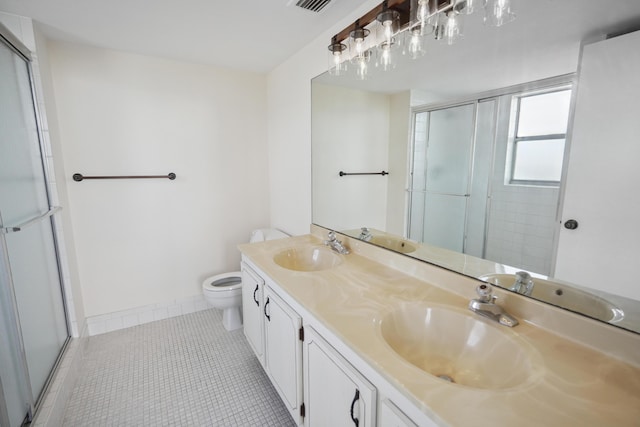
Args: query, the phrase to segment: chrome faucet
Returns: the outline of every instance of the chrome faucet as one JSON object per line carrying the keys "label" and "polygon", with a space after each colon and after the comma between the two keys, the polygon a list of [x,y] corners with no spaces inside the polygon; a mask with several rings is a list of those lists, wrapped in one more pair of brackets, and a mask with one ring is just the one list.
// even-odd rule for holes
{"label": "chrome faucet", "polygon": [[505,312],[502,307],[498,306],[495,302],[497,297],[492,295],[492,287],[488,284],[481,284],[477,286],[476,291],[478,295],[478,299],[472,299],[469,303],[468,308],[472,311],[508,327],[513,327],[519,324],[518,320]]}
{"label": "chrome faucet", "polygon": [[341,241],[337,240],[336,235],[334,231],[329,231],[328,236],[328,240],[324,240],[324,244],[328,246],[333,250],[338,253],[344,255],[349,254],[349,250],[343,245]]}
{"label": "chrome faucet", "polygon": [[516,279],[513,285],[508,289],[527,296],[530,296],[533,290],[534,282],[531,277],[529,273],[524,271],[517,271],[516,274]]}
{"label": "chrome faucet", "polygon": [[373,236],[372,236],[368,227],[362,227],[360,236],[358,238],[363,241],[367,241],[367,242],[371,240]]}

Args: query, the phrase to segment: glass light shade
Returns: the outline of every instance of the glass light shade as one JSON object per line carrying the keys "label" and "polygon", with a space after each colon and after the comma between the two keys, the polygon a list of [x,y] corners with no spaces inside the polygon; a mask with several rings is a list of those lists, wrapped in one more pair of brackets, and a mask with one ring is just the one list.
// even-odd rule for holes
{"label": "glass light shade", "polygon": [[337,76],[345,74],[347,70],[347,52],[346,54],[347,46],[334,40],[332,42],[328,47],[328,66],[329,74],[332,75]]}
{"label": "glass light shade", "polygon": [[355,59],[355,62],[352,58],[352,62],[354,63],[355,75],[358,80],[364,80],[368,79],[369,75],[369,63],[371,55],[371,50],[366,50],[363,55]]}
{"label": "glass light shade", "polygon": [[516,16],[513,9],[513,0],[485,0],[485,16],[484,20],[485,24],[498,27],[514,20]]}
{"label": "glass light shade", "polygon": [[405,39],[403,45],[403,54],[410,56],[413,59],[423,56],[426,52],[426,36],[433,32],[433,26],[429,25],[423,25],[419,23],[405,31]]}
{"label": "glass light shade", "polygon": [[444,22],[443,35],[442,33],[443,39],[447,42],[448,46],[453,44],[460,40],[463,36],[463,25],[462,18],[460,14],[454,10],[450,10],[446,15],[446,18]]}
{"label": "glass light shade", "polygon": [[357,64],[363,61],[363,60],[368,62],[370,58],[370,54],[367,53],[369,48],[367,38],[370,33],[371,32],[367,29],[359,27],[350,32],[349,44],[349,48],[351,60],[354,64]]}
{"label": "glass light shade", "polygon": [[456,5],[456,10],[462,14],[469,15],[475,12],[480,6],[481,0],[457,0]]}
{"label": "glass light shade", "polygon": [[440,12],[428,19],[429,24],[434,27],[435,40],[441,40],[444,38],[447,16],[445,12]]}
{"label": "glass light shade", "polygon": [[395,68],[397,61],[395,57],[397,50],[393,47],[394,43],[388,44],[386,41],[379,44],[377,50],[377,54],[376,67],[383,70],[383,71],[387,71]]}
{"label": "glass light shade", "polygon": [[415,22],[420,23],[423,25],[427,24],[429,18],[437,12],[437,1],[431,0],[417,0],[417,5],[416,9]]}
{"label": "glass light shade", "polygon": [[400,29],[400,14],[396,11],[387,9],[377,15],[378,24],[376,28],[376,38],[378,43],[381,44],[386,43],[388,47],[396,48],[397,44],[394,38]]}

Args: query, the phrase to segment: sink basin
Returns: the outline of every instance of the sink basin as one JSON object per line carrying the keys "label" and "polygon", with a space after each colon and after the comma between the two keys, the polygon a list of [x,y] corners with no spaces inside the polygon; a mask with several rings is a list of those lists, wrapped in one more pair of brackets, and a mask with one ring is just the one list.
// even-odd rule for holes
{"label": "sink basin", "polygon": [[404,253],[410,253],[416,251],[416,246],[412,243],[406,240],[396,238],[387,236],[374,236],[368,241],[374,244],[397,252]]}
{"label": "sink basin", "polygon": [[280,266],[287,269],[297,271],[319,271],[329,269],[339,265],[342,261],[341,257],[327,248],[320,246],[314,247],[292,248],[278,253],[274,257],[274,262]]}
{"label": "sink basin", "polygon": [[[552,281],[539,278],[533,277],[534,286],[531,295],[532,298],[574,311],[582,313],[588,316],[602,321],[611,322],[615,322],[620,320],[624,317],[624,313],[613,304],[598,296],[579,289]],[[480,279],[507,289],[513,285],[515,281],[515,275],[511,274],[491,274],[480,277]]]}
{"label": "sink basin", "polygon": [[480,389],[502,389],[513,388],[523,384],[532,378],[535,371],[531,356],[532,349],[510,330],[500,330],[501,326],[494,326],[474,317],[473,313],[454,308],[409,304],[390,313],[383,318],[380,324],[382,337],[393,350],[406,361],[426,372],[449,382]]}

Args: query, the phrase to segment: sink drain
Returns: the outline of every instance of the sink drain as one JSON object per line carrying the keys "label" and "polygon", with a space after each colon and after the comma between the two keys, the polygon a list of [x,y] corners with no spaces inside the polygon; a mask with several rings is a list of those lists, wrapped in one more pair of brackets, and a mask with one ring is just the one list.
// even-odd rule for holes
{"label": "sink drain", "polygon": [[448,375],[444,374],[440,374],[442,375],[438,375],[437,377],[451,383],[455,383],[454,379]]}

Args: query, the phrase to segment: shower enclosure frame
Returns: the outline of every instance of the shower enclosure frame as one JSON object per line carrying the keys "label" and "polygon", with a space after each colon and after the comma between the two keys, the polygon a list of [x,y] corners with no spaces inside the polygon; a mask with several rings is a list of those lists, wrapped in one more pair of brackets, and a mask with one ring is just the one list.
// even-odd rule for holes
{"label": "shower enclosure frame", "polygon": [[[19,348],[13,350],[18,352],[21,371],[17,374],[23,379],[21,392],[25,393],[28,406],[25,410],[25,418],[23,422],[30,422],[42,403],[71,338],[71,329],[61,259],[55,213],[62,208],[52,206],[51,180],[50,171],[45,165],[46,152],[44,144],[42,120],[36,95],[33,65],[33,59],[30,51],[19,39],[15,37],[7,27],[0,23],[0,42],[24,60],[27,68],[30,95],[37,132],[39,155],[44,181],[44,186],[48,207],[48,212],[25,223],[22,227],[27,227],[37,222],[49,221],[53,246],[63,313],[66,336],[61,346],[50,371],[39,393],[35,396],[31,385],[26,352],[21,326],[15,291],[15,286],[12,275],[8,247],[5,236],[10,232],[19,232],[19,228],[6,227],[0,214],[0,247],[2,254],[0,261],[6,269],[9,299],[12,310],[12,324],[8,325],[12,334],[12,342],[17,343]],[[0,425],[9,425],[9,413],[6,403],[6,398],[3,385],[0,378]]]}

